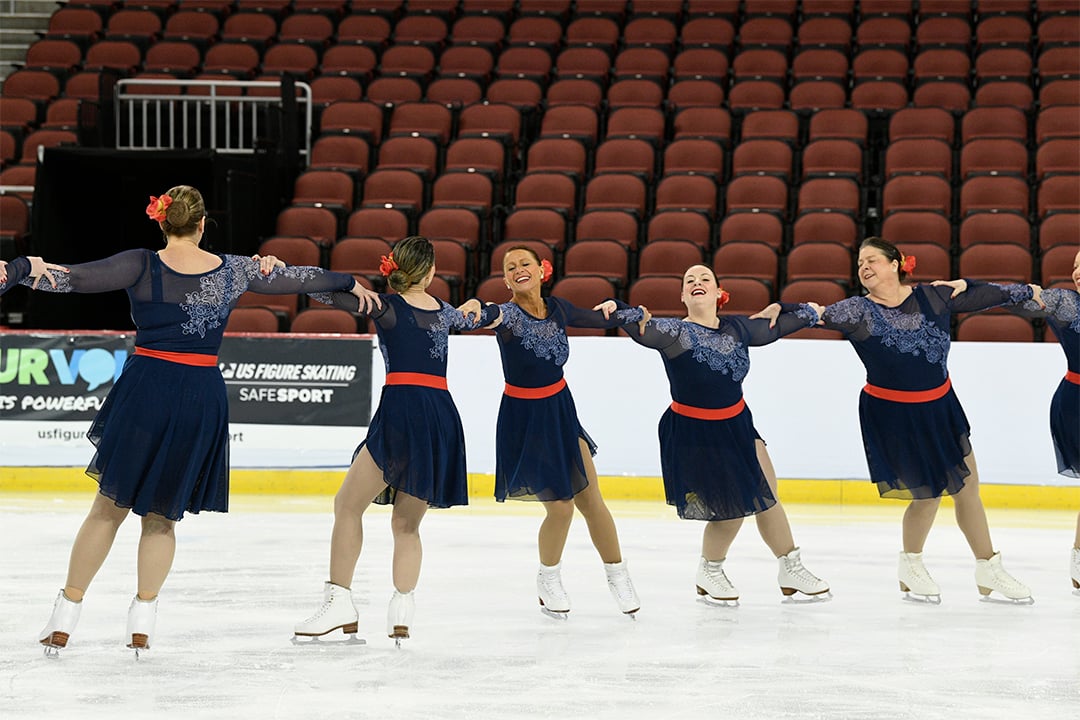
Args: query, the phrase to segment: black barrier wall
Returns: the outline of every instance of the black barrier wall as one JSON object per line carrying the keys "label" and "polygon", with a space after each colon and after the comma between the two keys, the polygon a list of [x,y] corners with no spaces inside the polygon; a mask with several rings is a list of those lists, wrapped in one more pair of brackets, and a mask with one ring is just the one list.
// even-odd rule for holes
{"label": "black barrier wall", "polygon": [[[33,236],[29,253],[56,263],[81,263],[103,258],[127,249],[164,247],[159,228],[144,215],[149,196],[159,195],[174,185],[189,184],[203,192],[210,220],[202,246],[213,252],[249,254],[255,251],[261,238],[271,235],[282,200],[274,158],[269,152],[248,156],[221,156],[211,151],[120,151],[90,148],[48,148],[38,168],[32,220]],[[5,296],[5,308],[21,303],[27,310],[21,327],[57,329],[132,329],[128,299],[122,291],[83,299],[30,292],[19,298]]]}

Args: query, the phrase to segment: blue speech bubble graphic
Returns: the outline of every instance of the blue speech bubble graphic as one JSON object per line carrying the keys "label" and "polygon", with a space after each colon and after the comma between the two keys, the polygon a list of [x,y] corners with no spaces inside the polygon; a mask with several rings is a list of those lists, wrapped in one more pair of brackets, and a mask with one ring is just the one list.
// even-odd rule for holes
{"label": "blue speech bubble graphic", "polygon": [[89,384],[88,391],[93,391],[104,383],[113,380],[116,368],[116,362],[112,353],[101,348],[95,348],[87,351],[78,362],[78,375]]}

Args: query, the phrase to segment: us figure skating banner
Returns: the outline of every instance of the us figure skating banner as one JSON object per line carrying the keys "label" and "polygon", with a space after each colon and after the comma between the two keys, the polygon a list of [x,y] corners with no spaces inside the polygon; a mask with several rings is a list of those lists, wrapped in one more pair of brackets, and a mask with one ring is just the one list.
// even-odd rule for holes
{"label": "us figure skating banner", "polygon": [[[372,340],[367,337],[344,338],[265,336],[227,336],[220,349],[219,364],[229,397],[233,467],[330,467],[347,465],[351,450],[363,435],[372,411]],[[134,334],[125,332],[63,333],[41,331],[27,332],[0,330],[0,455],[5,465],[62,466],[85,464],[94,453],[85,433],[134,350]]]}

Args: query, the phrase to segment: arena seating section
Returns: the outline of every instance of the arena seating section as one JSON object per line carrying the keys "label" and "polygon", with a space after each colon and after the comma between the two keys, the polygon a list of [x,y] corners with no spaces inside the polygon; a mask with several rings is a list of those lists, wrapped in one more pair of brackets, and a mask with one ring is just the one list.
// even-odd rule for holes
{"label": "arena seating section", "polygon": [[[471,295],[502,302],[501,258],[507,246],[530,244],[557,266],[553,293],[589,307],[608,295],[648,305],[655,315],[680,315],[680,274],[694,261],[712,265],[733,297],[727,312],[754,312],[771,300],[831,302],[857,292],[853,258],[862,237],[880,234],[918,257],[917,280],[964,277],[1068,287],[1080,235],[1080,7],[1075,0],[896,1],[730,0],[251,0],[68,1],[3,88],[0,185],[32,184],[36,147],[74,141],[79,101],[96,100],[97,74],[107,67],[129,76],[271,78],[288,72],[311,84],[317,107],[311,160],[259,252],[352,273],[381,290],[378,262],[393,241],[414,232],[435,240],[439,275],[431,291],[454,303]],[[271,307],[281,328],[341,330],[342,317],[304,298],[244,297],[244,306]],[[1010,315],[990,313],[959,320],[957,339],[1042,340],[1043,325]],[[4,234],[26,229],[24,201],[11,193],[0,198]],[[275,327],[264,311],[237,313],[230,329]],[[812,329],[805,336],[836,337]]]}

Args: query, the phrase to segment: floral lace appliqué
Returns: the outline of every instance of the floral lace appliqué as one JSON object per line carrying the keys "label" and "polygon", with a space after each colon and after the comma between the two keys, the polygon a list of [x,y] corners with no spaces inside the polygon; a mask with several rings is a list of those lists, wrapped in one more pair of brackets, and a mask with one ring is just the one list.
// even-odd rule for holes
{"label": "floral lace appliqu\u00e9", "polygon": [[669,318],[656,321],[657,330],[670,334],[678,333],[678,340],[680,345],[691,352],[695,361],[707,364],[710,370],[730,375],[734,381],[741,382],[749,372],[750,361],[747,347],[730,334],[721,330],[714,330],[689,322]]}
{"label": "floral lace appliqu\u00e9", "polygon": [[441,307],[437,314],[435,320],[428,329],[428,335],[431,341],[430,356],[441,361],[445,360],[447,355],[449,329],[453,327],[460,327],[465,323],[464,318],[458,310],[442,302]]}
{"label": "floral lace appliqu\u00e9", "polygon": [[880,342],[887,347],[894,348],[898,352],[924,358],[927,362],[941,366],[943,377],[947,376],[947,358],[950,345],[949,331],[938,328],[921,313],[904,312],[899,308],[885,308],[865,298],[855,298],[868,312],[861,312],[863,321],[868,323],[870,336],[881,338]]}
{"label": "floral lace appliqu\u00e9", "polygon": [[1073,331],[1080,332],[1080,296],[1077,292],[1061,288],[1053,288],[1042,291],[1041,297],[1046,307],[1046,312],[1057,321],[1068,326]]}
{"label": "floral lace appliqu\u00e9", "polygon": [[820,319],[817,312],[807,304],[801,302],[793,312],[793,314],[797,317],[807,322],[807,325],[811,327],[817,324]]}
{"label": "floral lace appliqu\u00e9", "polygon": [[180,305],[181,309],[188,314],[190,321],[180,325],[184,334],[197,334],[204,338],[207,330],[219,328],[226,321],[231,306],[246,290],[251,279],[257,276],[259,265],[248,258],[229,255],[225,256],[223,266],[217,271],[199,279],[200,289],[196,292],[185,294],[185,302]]}
{"label": "floral lace appliqu\u00e9", "polygon": [[568,360],[569,344],[564,330],[553,320],[537,320],[528,316],[515,303],[505,303],[501,305],[503,316],[502,325],[510,330],[516,337],[520,338],[523,347],[532,351],[541,359],[552,360],[560,367]]}
{"label": "floral lace appliqu\u00e9", "polygon": [[[41,277],[35,290],[56,293],[69,293],[73,292],[69,273],[60,271],[52,271],[52,276],[55,280],[57,284],[55,289],[46,277]],[[27,277],[18,283],[27,287],[32,287],[37,278],[31,277]]]}

